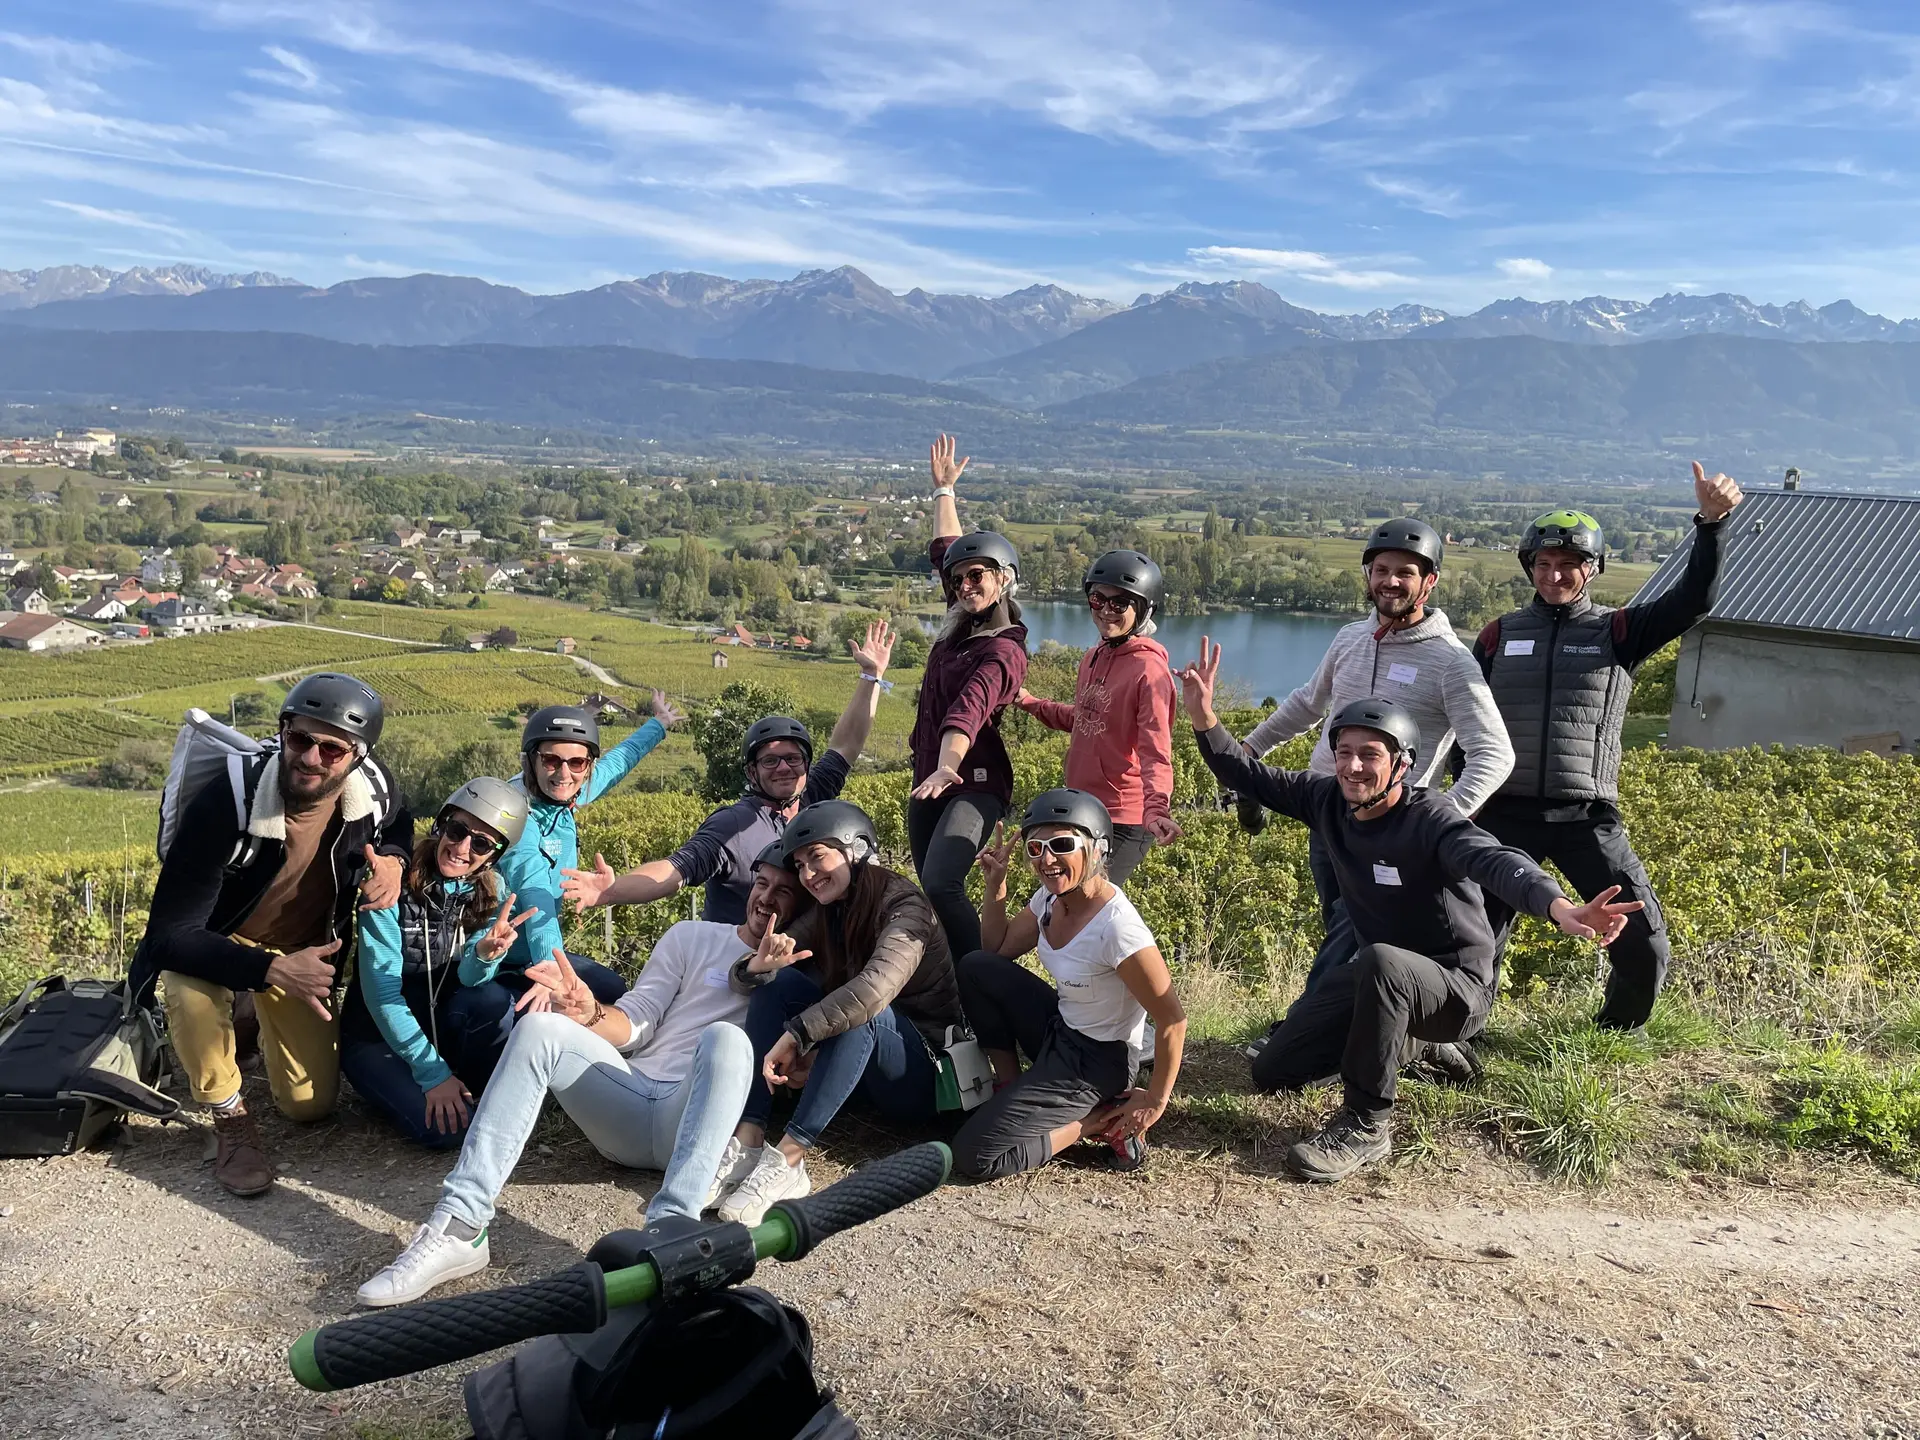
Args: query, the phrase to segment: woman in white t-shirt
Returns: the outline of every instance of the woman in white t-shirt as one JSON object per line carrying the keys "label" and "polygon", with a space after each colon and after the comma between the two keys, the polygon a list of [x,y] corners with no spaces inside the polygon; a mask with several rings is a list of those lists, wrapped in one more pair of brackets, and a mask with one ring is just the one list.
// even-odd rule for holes
{"label": "woman in white t-shirt", "polygon": [[[1009,919],[1005,901],[1012,843],[1001,828],[978,860],[986,883],[980,921],[985,948],[960,960],[957,975],[964,1009],[995,1071],[996,1095],[968,1119],[954,1140],[955,1172],[970,1180],[986,1180],[1037,1168],[1083,1138],[1107,1141],[1114,1169],[1137,1169],[1145,1160],[1144,1134],[1165,1111],[1180,1067],[1186,1024],[1165,960],[1133,904],[1105,875],[1113,824],[1102,802],[1083,791],[1057,788],[1034,797],[1020,824],[1019,839],[1040,884],[1027,907]],[[1158,1035],[1151,1086],[1141,1090],[1132,1083],[1145,1051],[1149,1016]],[[1057,989],[1014,958],[1034,949]],[[1016,1050],[1027,1054],[1030,1068],[1020,1072]]]}

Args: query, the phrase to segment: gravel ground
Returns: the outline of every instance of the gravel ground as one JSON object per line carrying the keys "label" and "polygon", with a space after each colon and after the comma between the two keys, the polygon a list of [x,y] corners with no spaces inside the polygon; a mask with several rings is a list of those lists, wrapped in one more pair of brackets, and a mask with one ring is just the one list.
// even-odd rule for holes
{"label": "gravel ground", "polygon": [[[1396,1168],[1348,1187],[1310,1190],[1277,1176],[1274,1150],[1234,1149],[1166,1124],[1147,1175],[1124,1177],[1060,1168],[986,1188],[947,1190],[757,1279],[810,1314],[820,1374],[871,1436],[1484,1436],[1776,1440],[1805,1436],[1920,1437],[1920,1191],[1851,1165],[1797,1173],[1766,1188],[1639,1176],[1592,1196],[1545,1184],[1489,1153]],[[462,1435],[457,1373],[443,1372],[334,1396],[307,1395],[287,1377],[283,1352],[303,1329],[349,1312],[355,1287],[389,1258],[431,1206],[448,1159],[409,1148],[352,1113],[306,1129],[266,1121],[285,1179],[267,1198],[231,1199],[210,1178],[205,1127],[134,1125],[111,1149],[53,1161],[0,1161],[0,1436],[347,1436],[399,1440]],[[461,1289],[512,1283],[562,1268],[603,1232],[633,1224],[657,1177],[608,1166],[562,1121],[548,1121],[505,1196],[493,1234],[494,1269]],[[885,1147],[857,1122],[816,1181]]]}

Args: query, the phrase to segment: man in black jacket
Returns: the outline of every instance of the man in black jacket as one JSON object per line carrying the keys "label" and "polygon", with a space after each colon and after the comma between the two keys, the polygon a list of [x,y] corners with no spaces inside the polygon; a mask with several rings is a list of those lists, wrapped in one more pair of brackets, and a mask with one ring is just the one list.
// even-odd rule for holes
{"label": "man in black jacket", "polygon": [[279,717],[279,744],[248,763],[241,797],[217,776],[188,803],[165,858],[133,969],[134,993],[149,999],[157,981],[164,985],[170,1036],[195,1100],[210,1106],[218,1142],[214,1176],[233,1194],[255,1196],[270,1188],[274,1176],[257,1129],[242,1100],[232,1015],[233,992],[255,991],[262,1052],[276,1107],[292,1120],[318,1119],[331,1112],[338,1092],[338,1020],[331,1005],[342,948],[351,938],[357,891],[373,909],[394,903],[412,843],[412,819],[387,770],[370,756],[384,720],[380,696],[351,676],[309,675],[290,690]]}
{"label": "man in black jacket", "polygon": [[[1636,671],[1658,650],[1679,637],[1707,613],[1719,569],[1724,519],[1743,497],[1736,481],[1692,464],[1697,508],[1687,568],[1674,586],[1649,603],[1613,608],[1596,605],[1586,593],[1593,578],[1605,569],[1605,542],[1599,523],[1587,513],[1562,509],[1532,521],[1520,546],[1520,560],[1535,585],[1535,600],[1487,625],[1472,647],[1512,741],[1516,761],[1510,775],[1474,818],[1503,843],[1556,865],[1583,897],[1611,887],[1643,903],[1609,953],[1609,978],[1596,1025],[1630,1030],[1646,1023],[1671,961],[1666,926],[1643,864],[1633,850],[1617,807],[1623,725]],[[1514,915],[1498,897],[1489,896],[1489,911],[1502,950]]]}
{"label": "man in black jacket", "polygon": [[1529,856],[1503,847],[1438,794],[1406,784],[1421,746],[1417,722],[1394,702],[1366,698],[1343,707],[1329,722],[1326,741],[1336,754],[1334,777],[1278,770],[1252,759],[1219,721],[1212,706],[1221,648],[1203,640],[1203,656],[1181,673],[1183,695],[1203,758],[1222,785],[1314,828],[1333,867],[1360,949],[1351,964],[1337,968],[1296,1001],[1253,1063],[1253,1083],[1262,1090],[1303,1087],[1338,1072],[1344,1084],[1344,1103],[1316,1135],[1291,1147],[1287,1164],[1306,1180],[1337,1181],[1390,1153],[1390,1117],[1406,1040],[1450,1042],[1479,1033],[1494,999],[1496,969],[1493,937],[1482,899],[1483,886],[1517,909],[1554,921],[1565,934],[1611,940],[1638,904],[1613,905],[1610,891],[1577,908]]}

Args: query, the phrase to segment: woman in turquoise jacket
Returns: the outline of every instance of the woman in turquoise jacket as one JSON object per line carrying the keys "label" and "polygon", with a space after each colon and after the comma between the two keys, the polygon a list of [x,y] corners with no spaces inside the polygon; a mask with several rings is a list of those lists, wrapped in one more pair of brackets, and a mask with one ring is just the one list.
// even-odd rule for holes
{"label": "woman in turquoise jacket", "polygon": [[[501,881],[532,914],[505,955],[491,961],[475,956],[462,966],[461,979],[471,986],[495,979],[522,997],[533,987],[524,974],[526,966],[550,960],[556,950],[564,951],[560,914],[562,872],[579,867],[575,810],[599,798],[624,778],[682,718],[659,689],[653,692],[653,716],[622,742],[602,755],[598,719],[579,706],[549,706],[530,715],[522,737],[523,773],[514,783],[529,799],[529,819],[524,832],[500,860]],[[573,956],[571,966],[602,1003],[611,1004],[629,987],[616,972],[583,956]],[[523,1008],[547,1009],[546,991],[536,989]]]}
{"label": "woman in turquoise jacket", "polygon": [[395,904],[359,912],[355,983],[347,994],[341,1021],[341,1070],[370,1107],[416,1142],[442,1148],[460,1143],[473,1100],[490,1078],[509,1034],[514,994],[500,984],[463,985],[460,973],[502,957],[528,914],[511,915],[511,896],[501,901],[496,859],[526,829],[526,796],[506,782],[484,776],[461,785],[441,808],[429,833],[417,843]]}

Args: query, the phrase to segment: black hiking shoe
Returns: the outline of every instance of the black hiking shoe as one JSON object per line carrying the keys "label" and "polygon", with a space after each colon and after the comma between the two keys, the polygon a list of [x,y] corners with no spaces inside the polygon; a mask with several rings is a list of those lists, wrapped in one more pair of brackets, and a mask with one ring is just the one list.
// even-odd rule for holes
{"label": "black hiking shoe", "polygon": [[1470,1041],[1423,1043],[1407,1067],[1411,1075],[1429,1083],[1466,1088],[1478,1084],[1484,1074],[1484,1067]]}
{"label": "black hiking shoe", "polygon": [[1317,1134],[1290,1147],[1286,1156],[1287,1166],[1297,1175],[1312,1182],[1331,1183],[1342,1180],[1368,1165],[1387,1157],[1391,1151],[1391,1121],[1387,1116],[1371,1121],[1344,1105],[1334,1114]]}

